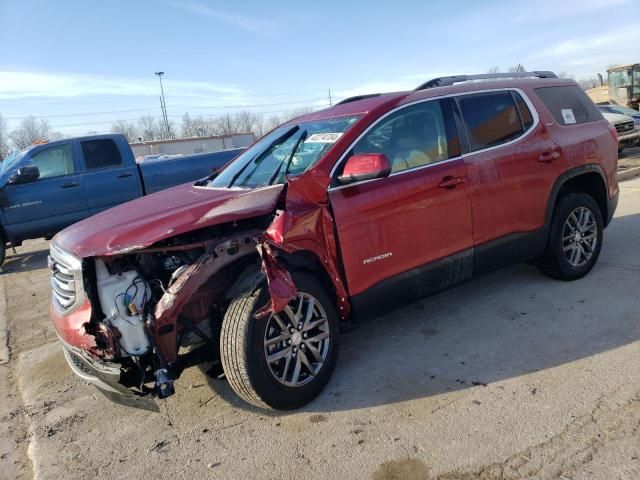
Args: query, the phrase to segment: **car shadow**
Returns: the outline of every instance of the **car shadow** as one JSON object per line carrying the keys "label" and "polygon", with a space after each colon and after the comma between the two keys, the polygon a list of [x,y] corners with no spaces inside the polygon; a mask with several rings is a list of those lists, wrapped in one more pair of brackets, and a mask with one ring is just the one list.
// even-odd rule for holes
{"label": "car shadow", "polygon": [[[351,332],[341,336],[341,351],[332,379],[321,395],[301,411],[326,412],[366,408],[438,395],[457,390],[490,385],[500,381],[568,363],[626,345],[640,339],[638,316],[640,297],[637,291],[637,279],[640,272],[640,215],[617,217],[606,231],[603,249],[598,264],[585,278],[572,282],[555,281],[544,276],[533,266],[523,265],[500,271],[449,290],[363,324]],[[238,399],[225,382],[210,380],[211,387],[236,407],[252,409]]]}
{"label": "car shadow", "polygon": [[1,273],[27,272],[45,268],[47,265],[47,258],[49,253],[48,249],[19,252],[13,255],[11,249],[9,249],[4,263],[0,272]]}

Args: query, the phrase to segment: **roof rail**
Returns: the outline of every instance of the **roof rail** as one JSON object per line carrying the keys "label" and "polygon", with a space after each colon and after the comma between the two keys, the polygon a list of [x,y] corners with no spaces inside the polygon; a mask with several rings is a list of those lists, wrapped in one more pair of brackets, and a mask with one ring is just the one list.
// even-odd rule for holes
{"label": "roof rail", "polygon": [[531,72],[494,73],[470,75],[460,75],[435,78],[428,81],[415,88],[414,91],[418,91],[430,88],[445,86],[450,86],[454,84],[467,81],[497,79],[522,78],[532,77],[543,78],[558,78],[556,74],[550,71],[533,71]]}
{"label": "roof rail", "polygon": [[374,94],[365,94],[346,98],[339,102],[335,104],[334,105],[334,106],[349,103],[356,101],[362,100],[379,96],[381,95],[380,93],[376,93]]}

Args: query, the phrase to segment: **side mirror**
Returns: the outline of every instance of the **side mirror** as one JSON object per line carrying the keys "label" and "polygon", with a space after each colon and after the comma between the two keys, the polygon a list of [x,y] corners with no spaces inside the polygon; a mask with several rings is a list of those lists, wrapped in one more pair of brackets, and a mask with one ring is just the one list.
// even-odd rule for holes
{"label": "side mirror", "polygon": [[338,182],[344,185],[358,181],[380,178],[388,176],[391,172],[391,165],[386,155],[382,153],[364,153],[351,156],[346,163],[342,175],[338,177]]}
{"label": "side mirror", "polygon": [[9,184],[17,184],[28,183],[34,181],[39,178],[40,174],[38,167],[34,165],[30,165],[19,168],[15,174],[9,179]]}

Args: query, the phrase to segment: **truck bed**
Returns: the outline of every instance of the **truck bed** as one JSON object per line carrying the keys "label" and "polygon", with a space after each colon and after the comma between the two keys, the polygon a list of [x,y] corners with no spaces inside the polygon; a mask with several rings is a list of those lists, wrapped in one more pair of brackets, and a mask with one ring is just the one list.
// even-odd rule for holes
{"label": "truck bed", "polygon": [[138,163],[138,166],[144,187],[145,194],[149,194],[180,184],[206,177],[215,170],[223,166],[245,149],[239,148],[210,153],[206,153],[167,159],[161,159]]}

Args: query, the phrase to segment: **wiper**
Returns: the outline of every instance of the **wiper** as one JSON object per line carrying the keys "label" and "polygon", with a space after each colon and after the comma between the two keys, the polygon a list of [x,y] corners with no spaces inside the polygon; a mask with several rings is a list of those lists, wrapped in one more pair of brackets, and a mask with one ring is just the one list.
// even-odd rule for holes
{"label": "wiper", "polygon": [[290,136],[294,134],[300,127],[297,125],[295,125],[278,137],[272,142],[261,152],[257,154],[240,169],[231,179],[227,187],[229,188],[232,187],[239,177],[246,169],[249,165],[253,163],[258,157],[262,156],[269,151],[277,144],[287,140]]}
{"label": "wiper", "polygon": [[[296,142],[291,152],[286,161],[285,175],[288,173],[290,166],[292,160],[294,156],[302,142],[306,139],[307,135],[307,131],[305,129],[302,133]],[[281,170],[284,162],[282,162],[272,176],[269,182],[271,186],[278,177]]]}

